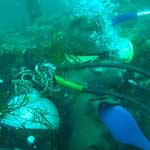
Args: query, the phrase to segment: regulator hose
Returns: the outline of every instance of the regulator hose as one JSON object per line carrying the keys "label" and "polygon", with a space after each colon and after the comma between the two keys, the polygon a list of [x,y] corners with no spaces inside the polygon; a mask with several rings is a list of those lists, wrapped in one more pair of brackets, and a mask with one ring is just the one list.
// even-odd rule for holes
{"label": "regulator hose", "polygon": [[91,90],[93,89],[83,88],[83,92],[85,93],[89,93],[94,94],[98,96],[107,95],[114,97],[118,99],[127,100],[127,101],[135,104],[141,108],[143,110],[147,112],[149,112],[149,109],[147,107],[137,100],[135,100],[135,99],[128,96],[124,95],[120,93],[115,92],[113,91],[114,92],[107,90],[103,89],[99,89],[99,91]]}
{"label": "regulator hose", "polygon": [[56,83],[64,87],[69,88],[82,93],[88,93],[93,94],[98,96],[102,96],[107,95],[120,99],[123,99],[133,103],[137,105],[143,110],[147,112],[149,112],[149,109],[144,105],[136,100],[132,98],[119,93],[110,91],[111,90],[99,89],[98,91],[90,89],[90,88],[83,87],[82,85],[77,84],[70,81],[66,80],[59,76],[55,76]]}
{"label": "regulator hose", "polygon": [[98,62],[94,63],[90,63],[80,64],[76,64],[68,66],[58,67],[57,69],[61,71],[67,71],[76,70],[80,70],[88,68],[95,68],[99,67],[106,68],[104,67],[111,68],[115,68],[126,69],[126,70],[138,73],[144,76],[149,78],[150,76],[150,72],[148,72],[142,69],[128,64],[124,64],[116,62]]}

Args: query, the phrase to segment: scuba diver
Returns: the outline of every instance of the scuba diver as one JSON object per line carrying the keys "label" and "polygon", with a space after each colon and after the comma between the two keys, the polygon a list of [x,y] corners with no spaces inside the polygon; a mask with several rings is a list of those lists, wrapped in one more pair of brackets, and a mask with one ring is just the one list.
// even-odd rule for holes
{"label": "scuba diver", "polygon": [[[121,105],[121,100],[124,99],[119,97],[120,101],[114,99],[119,99],[111,96],[106,96],[109,95],[108,88],[108,83],[113,85],[116,84],[120,84],[121,80],[121,75],[120,80],[115,80],[116,76],[118,79],[117,72],[121,70],[113,70],[112,72],[116,71],[116,75],[114,78],[109,77],[110,81],[108,81],[107,75],[103,76],[98,72],[100,81],[96,79],[97,84],[101,85],[101,83],[105,84],[107,92],[103,92],[101,87],[92,87],[92,90],[83,89],[80,91],[86,91],[81,94],[77,95],[72,99],[72,103],[69,105],[69,123],[72,128],[71,138],[69,140],[69,149],[75,150],[76,149],[81,150],[85,149],[88,150],[103,149],[108,150],[113,148],[118,149],[122,149],[112,140],[114,139],[120,143],[134,146],[135,147],[143,149],[148,150],[150,149],[150,144],[140,129],[140,128],[132,115]],[[70,80],[74,80],[75,82],[80,84],[86,86],[85,82],[90,79],[91,76],[94,79],[92,83],[94,83],[96,76],[90,74],[90,69],[88,68],[83,71],[79,73],[79,71],[73,72],[78,78],[74,79],[71,76]],[[108,74],[111,75],[110,71],[106,70]],[[106,84],[102,81],[107,79]],[[70,76],[66,76],[67,80]],[[80,75],[80,79],[77,75],[81,74]],[[94,90],[97,91],[94,95]],[[69,96],[69,93],[65,94]],[[99,96],[96,94],[99,93]],[[96,86],[96,84],[93,85]]]}
{"label": "scuba diver", "polygon": [[32,24],[36,22],[39,17],[41,17],[42,13],[40,5],[38,0],[25,0],[26,5],[26,9],[29,15],[29,18]]}
{"label": "scuba diver", "polygon": [[[99,56],[89,57],[78,57],[79,64],[77,65],[72,63],[76,59],[68,56],[66,59],[73,64],[69,67],[60,67],[56,68],[53,64],[46,62],[40,64],[36,64],[32,70],[26,68],[22,68],[12,81],[14,91],[12,97],[8,103],[2,114],[0,123],[2,136],[0,142],[1,145],[10,149],[19,148],[27,150],[31,150],[35,149],[40,150],[54,150],[59,149],[78,150],[111,150],[112,148],[124,150],[116,142],[117,141],[121,143],[129,145],[146,150],[150,150],[150,144],[138,126],[134,118],[121,104],[121,100],[125,98],[120,94],[114,94],[114,92],[109,92],[109,89],[119,86],[124,83],[125,79],[126,70],[130,70],[138,72],[146,76],[150,77],[149,73],[143,71],[127,65],[121,64],[111,61],[103,61],[99,60]],[[61,116],[64,120],[64,132],[60,141],[63,140],[62,147],[59,147],[58,140],[60,118],[57,110],[54,104],[50,100],[54,99],[58,99],[55,101],[56,106],[60,106],[66,114]],[[128,62],[132,60],[133,54],[133,49],[131,43],[127,40],[125,40],[126,44],[124,44],[125,48],[120,48],[125,49],[125,53],[121,53],[120,60]],[[146,109],[139,103],[135,103],[143,109]],[[127,100],[132,101],[129,97]]]}
{"label": "scuba diver", "polygon": [[[148,140],[144,135],[141,130],[134,118],[126,109],[126,108],[121,105],[121,101],[126,98],[130,101],[134,102],[138,105],[143,109],[141,104],[136,102],[134,100],[112,92],[115,87],[119,87],[122,84],[126,84],[125,78],[126,70],[135,69],[134,67],[127,68],[126,65],[132,61],[133,57],[133,47],[131,42],[127,39],[121,38],[119,42],[119,49],[110,54],[106,60],[99,60],[104,57],[94,55],[95,53],[93,51],[93,56],[89,55],[85,56],[91,47],[87,48],[86,54],[82,56],[77,56],[77,65],[75,64],[68,68],[64,66],[64,71],[62,74],[60,69],[60,73],[65,79],[60,80],[60,84],[68,80],[83,86],[84,88],[73,85],[74,89],[76,89],[81,93],[76,93],[72,97],[72,90],[64,90],[63,94],[62,94],[60,99],[64,99],[63,103],[66,101],[65,111],[66,109],[68,113],[65,117],[66,124],[65,131],[69,131],[68,139],[66,143],[68,143],[67,150],[107,150],[118,149],[125,150],[127,149],[126,145],[131,145],[134,149],[138,148],[148,150],[150,149],[150,144]],[[71,29],[75,30],[76,35],[78,31],[78,26],[83,30],[82,18],[78,18],[80,19],[71,26]],[[71,63],[74,63],[75,58],[69,58],[68,58]],[[87,38],[81,38],[85,44]],[[83,36],[79,29],[79,37]],[[119,143],[125,144],[122,148]],[[92,48],[89,54],[92,54]],[[68,104],[66,99],[70,99],[69,100]],[[116,23],[112,21],[114,26]],[[78,48],[78,45],[74,45]],[[118,62],[122,64],[120,66]],[[116,68],[113,66],[117,66]],[[137,72],[140,70],[136,70]],[[146,74],[142,71],[146,76]],[[65,135],[68,133],[64,133]]]}
{"label": "scuba diver", "polygon": [[[125,78],[124,78],[127,69],[136,71],[140,71],[132,67],[126,67],[126,65],[114,63],[116,57],[110,58],[114,60],[109,63],[108,60],[104,61],[99,60],[99,56],[89,57],[80,57],[79,55],[77,65],[71,66],[70,69],[66,67],[55,68],[51,63],[46,62],[39,64],[35,64],[34,68],[31,70],[24,68],[18,73],[12,81],[14,91],[8,104],[2,113],[0,124],[1,130],[0,146],[7,147],[11,149],[38,150],[84,150],[99,150],[126,149],[125,145],[132,145],[135,149],[140,148],[145,150],[149,150],[150,146],[149,142],[141,131],[134,118],[121,104],[122,99],[128,98],[126,100],[133,101],[129,98],[125,97],[120,94],[115,94],[112,87],[118,87],[125,82]],[[120,50],[117,54],[117,61],[123,61],[123,63],[127,63],[131,61],[133,57],[133,48],[131,42],[126,39],[121,39],[120,42],[123,43]],[[64,121],[63,128],[63,134],[58,141],[60,124],[60,114]],[[67,60],[71,62],[77,60],[72,56],[67,56]],[[62,147],[58,147],[58,143],[63,139]],[[141,71],[139,72],[150,77],[149,73]],[[145,110],[145,108],[140,103],[136,102],[136,104]],[[61,108],[65,114],[58,112],[57,108]],[[28,0],[29,6],[35,1]],[[76,35],[77,31],[76,28],[72,26]],[[122,148],[119,143],[120,143],[125,144]],[[32,19],[36,18],[33,13]],[[114,92],[109,92],[110,89]],[[55,102],[56,106],[52,103]]]}

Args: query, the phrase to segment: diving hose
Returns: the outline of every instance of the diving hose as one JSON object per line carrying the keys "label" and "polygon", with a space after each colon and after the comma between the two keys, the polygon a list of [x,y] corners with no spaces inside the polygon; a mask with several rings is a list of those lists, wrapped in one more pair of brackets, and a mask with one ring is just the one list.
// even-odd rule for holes
{"label": "diving hose", "polygon": [[63,67],[59,67],[57,68],[61,71],[68,71],[76,69],[79,70],[87,68],[103,67],[112,68],[116,68],[125,69],[129,71],[135,72],[147,77],[150,77],[150,72],[148,72],[140,68],[127,64],[120,63],[116,62],[113,62],[109,61],[111,62],[106,62],[90,63],[80,64]]}
{"label": "diving hose", "polygon": [[107,90],[101,89],[99,89],[99,91],[94,90],[84,87],[81,85],[74,83],[70,81],[68,81],[61,77],[56,75],[54,78],[55,78],[57,84],[59,84],[61,86],[72,89],[79,92],[84,93],[88,93],[93,94],[99,96],[107,95],[115,97],[119,99],[124,99],[137,105],[142,109],[143,109],[143,110],[148,112],[149,111],[147,107],[146,107],[141,103],[132,98],[129,97],[122,94],[116,92],[112,92]]}
{"label": "diving hose", "polygon": [[[98,91],[90,89],[69,81],[67,81],[62,78],[58,76],[55,76],[55,79],[58,84],[64,87],[70,88],[77,91],[85,93],[89,93],[94,94],[99,96],[106,95],[112,96],[117,98],[119,99],[123,99],[133,103],[137,105],[142,109],[145,111],[149,112],[148,108],[138,101],[133,98],[130,97],[119,93],[110,91],[103,89],[99,89]],[[115,68],[126,69],[126,70],[138,73],[144,76],[149,78],[150,76],[150,72],[148,72],[142,69],[128,64],[124,64],[116,62],[100,62],[96,63],[89,63],[74,65],[63,67],[58,68],[58,70],[64,71],[68,71],[76,69],[79,70],[87,68],[105,67],[111,68]]]}

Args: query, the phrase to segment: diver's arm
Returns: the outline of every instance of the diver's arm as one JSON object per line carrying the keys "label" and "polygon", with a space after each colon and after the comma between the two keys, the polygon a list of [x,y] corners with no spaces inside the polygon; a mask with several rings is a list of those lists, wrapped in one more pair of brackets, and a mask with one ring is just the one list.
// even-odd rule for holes
{"label": "diver's arm", "polygon": [[112,25],[116,25],[120,23],[128,21],[128,20],[132,20],[142,16],[150,15],[150,11],[141,11],[139,12],[134,12],[128,13],[121,15],[118,16],[112,19]]}
{"label": "diver's arm", "polygon": [[123,22],[130,20],[135,19],[138,17],[137,13],[126,13],[128,14],[124,14],[116,17],[112,19],[112,25],[116,25]]}

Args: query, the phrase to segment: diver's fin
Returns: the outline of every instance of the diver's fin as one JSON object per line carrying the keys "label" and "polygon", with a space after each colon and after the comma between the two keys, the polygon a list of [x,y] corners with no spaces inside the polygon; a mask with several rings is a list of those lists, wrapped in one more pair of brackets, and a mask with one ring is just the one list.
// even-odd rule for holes
{"label": "diver's fin", "polygon": [[144,150],[150,150],[150,139],[147,144],[147,146],[146,144]]}
{"label": "diver's fin", "polygon": [[[150,150],[150,149],[148,149],[148,142],[147,140],[141,131],[137,124],[135,120],[127,110],[126,110],[122,107],[118,105],[114,106],[110,106],[105,108],[101,110],[99,110],[99,116],[102,121],[108,129],[114,138],[120,142],[125,144],[129,144],[137,147],[146,150]],[[146,149],[145,147],[146,145]]]}

